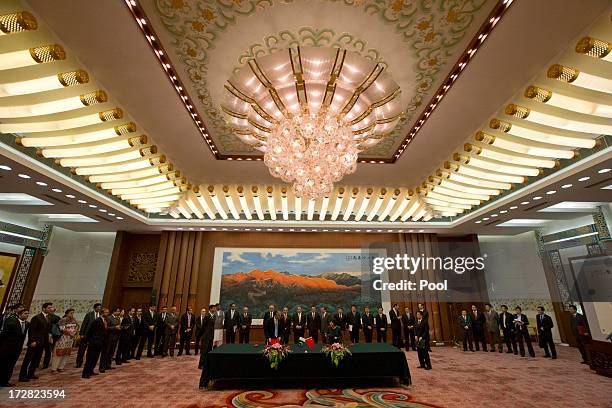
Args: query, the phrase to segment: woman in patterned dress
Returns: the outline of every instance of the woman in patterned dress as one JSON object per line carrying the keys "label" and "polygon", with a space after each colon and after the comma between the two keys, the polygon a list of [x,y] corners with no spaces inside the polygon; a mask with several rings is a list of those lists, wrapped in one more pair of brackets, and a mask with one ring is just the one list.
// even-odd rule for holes
{"label": "woman in patterned dress", "polygon": [[51,372],[54,373],[63,371],[65,365],[72,351],[74,339],[74,337],[77,332],[78,325],[74,316],[74,309],[70,308],[65,313],[62,319],[59,320],[58,325],[61,333],[61,337],[56,342],[54,347],[52,360],[51,363]]}

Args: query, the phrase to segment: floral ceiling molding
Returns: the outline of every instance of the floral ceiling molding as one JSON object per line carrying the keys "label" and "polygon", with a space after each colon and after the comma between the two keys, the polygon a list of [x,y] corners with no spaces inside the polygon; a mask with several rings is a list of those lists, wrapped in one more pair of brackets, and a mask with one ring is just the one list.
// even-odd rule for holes
{"label": "floral ceiling molding", "polygon": [[404,114],[396,129],[375,146],[362,153],[365,158],[387,158],[393,155],[420,113],[463,51],[464,47],[495,5],[496,1],[478,0],[429,1],[390,0],[158,0],[142,3],[154,26],[162,25],[156,31],[183,79],[220,153],[224,155],[258,155],[259,153],[239,140],[225,123],[220,107],[223,84],[233,71],[241,67],[252,57],[259,57],[298,46],[320,46],[344,48],[385,64],[402,88]]}

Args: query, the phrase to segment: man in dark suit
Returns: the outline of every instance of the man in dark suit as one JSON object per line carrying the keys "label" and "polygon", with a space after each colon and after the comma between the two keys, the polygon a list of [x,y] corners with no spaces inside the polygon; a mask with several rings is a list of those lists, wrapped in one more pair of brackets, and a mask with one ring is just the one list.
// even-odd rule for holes
{"label": "man in dark suit", "polygon": [[531,342],[531,338],[528,329],[529,321],[526,315],[522,314],[522,310],[518,305],[515,309],[516,314],[514,316],[513,323],[515,328],[515,332],[518,339],[519,345],[520,355],[525,358],[524,340],[527,344],[528,351],[531,357],[535,357],[535,353]]}
{"label": "man in dark suit", "polygon": [[[429,313],[426,309],[424,305],[425,304],[419,303],[417,305],[418,311],[420,311],[422,315],[422,320],[427,323],[428,328],[429,326]],[[428,353],[432,351],[430,345],[430,336],[429,332],[427,332],[425,337],[428,349]]]}
{"label": "man in dark suit", "polygon": [[288,308],[284,307],[280,315],[279,320],[279,334],[280,340],[282,344],[289,344],[289,340],[291,332],[292,326],[292,318],[289,314]]}
{"label": "man in dark suit", "polygon": [[[109,315],[109,311],[106,307],[101,310],[100,316],[97,318],[90,324],[86,334],[88,341],[87,353],[83,369],[82,376],[84,378],[90,378],[91,375],[97,375],[94,371],[96,365],[101,357],[101,353],[106,347],[107,337],[109,326],[107,319]],[[102,368],[103,361],[100,361],[100,372],[105,372]]]}
{"label": "man in dark suit", "polygon": [[313,338],[314,342],[317,343],[318,341],[318,334],[320,330],[321,326],[321,320],[320,316],[317,312],[315,305],[311,305],[311,311],[307,314],[306,321],[306,326],[308,329],[308,335]]}
{"label": "man in dark suit", "polygon": [[9,305],[5,310],[5,312],[0,315],[0,333],[1,333],[4,326],[4,323],[9,317],[16,316],[16,311],[18,306],[21,306],[17,304],[15,305]]}
{"label": "man in dark suit", "polygon": [[391,321],[392,337],[392,344],[400,349],[402,345],[401,332],[401,325],[399,309],[397,304],[393,304],[392,308],[389,313],[390,323]]}
{"label": "man in dark suit", "polygon": [[387,317],[383,312],[383,308],[382,307],[378,309],[378,315],[375,316],[374,319],[377,335],[377,341],[378,343],[382,342],[387,343],[387,330],[388,326]]}
{"label": "man in dark suit", "polygon": [[429,353],[428,337],[425,337],[428,335],[429,331],[428,321],[424,319],[422,311],[418,311],[416,314],[415,331],[415,337],[417,344],[417,348],[418,356],[420,364],[417,368],[423,368],[429,370],[432,368]]}
{"label": "man in dark suit", "polygon": [[373,332],[375,325],[374,320],[374,316],[370,313],[370,309],[366,306],[364,309],[364,313],[362,316],[362,325],[366,344],[367,343],[372,343]]}
{"label": "man in dark suit", "polygon": [[325,342],[326,340],[327,327],[329,326],[329,322],[333,319],[330,313],[328,312],[327,307],[321,307],[320,310],[320,326],[321,338],[322,342]]}
{"label": "man in dark suit", "polygon": [[144,347],[145,342],[147,342],[147,357],[153,357],[153,346],[155,342],[156,316],[156,305],[150,305],[147,311],[144,311],[142,315],[141,331],[139,341],[138,350],[136,354],[136,360],[140,360]]}
{"label": "man in dark suit", "polygon": [[225,312],[224,326],[226,338],[226,343],[235,343],[236,338],[236,334],[238,330],[239,318],[239,313],[236,309],[236,306],[233,302],[230,306],[230,309]]}
{"label": "man in dark suit", "polygon": [[163,351],[164,347],[166,320],[168,314],[167,310],[167,306],[162,306],[160,312],[156,315],[155,326],[155,356],[161,356]]}
{"label": "man in dark suit", "polygon": [[169,313],[166,315],[165,324],[165,332],[164,345],[162,357],[166,357],[168,354],[172,357],[174,357],[174,352],[176,344],[176,336],[178,332],[179,318],[176,306],[172,306]]}
{"label": "man in dark suit", "polygon": [[[264,338],[265,338],[267,342],[272,336],[274,328],[273,320],[275,315],[275,308],[273,304],[268,305],[268,310],[263,316],[263,324]],[[272,332],[270,332],[270,327],[272,330]]]}
{"label": "man in dark suit", "polygon": [[48,317],[49,325],[49,332],[51,336],[45,346],[44,352],[43,365],[42,369],[47,369],[49,366],[52,354],[53,347],[55,343],[61,336],[61,334],[53,334],[53,328],[55,324],[56,333],[59,333],[59,327],[56,325],[59,323],[60,317],[55,314],[56,309],[53,306]]}
{"label": "man in dark suit", "polygon": [[206,308],[201,308],[201,314],[195,320],[195,326],[194,330],[195,334],[195,355],[198,355],[199,351],[202,346],[202,340],[204,320],[208,316],[208,312]]}
{"label": "man in dark suit", "polygon": [[349,333],[351,343],[355,344],[359,343],[359,334],[361,327],[361,314],[357,310],[356,306],[352,304],[351,308],[351,312],[347,316],[347,329]]}
{"label": "man in dark suit", "polygon": [[401,316],[401,322],[403,327],[404,339],[405,350],[409,352],[409,347],[411,347],[413,351],[416,351],[416,345],[415,341],[414,328],[415,320],[414,315],[410,311],[410,307],[405,307],[405,311]]}
{"label": "man in dark suit", "polygon": [[182,315],[180,319],[180,340],[179,347],[178,356],[182,355],[184,349],[186,355],[190,355],[190,343],[194,329],[195,325],[195,320],[192,308],[188,307],[185,314]]}
{"label": "man in dark suit", "polygon": [[101,303],[97,303],[93,305],[93,310],[87,313],[84,318],[81,325],[79,335],[80,333],[80,341],[76,359],[76,368],[81,368],[85,354],[87,348],[88,342],[86,334],[91,324],[95,319],[99,317],[102,307]]}
{"label": "man in dark suit", "polygon": [[486,318],[484,314],[478,310],[476,305],[471,305],[472,312],[471,316],[472,320],[472,329],[476,352],[480,350],[479,344],[482,343],[484,353],[487,352],[487,344],[485,336],[485,330]]}
{"label": "man in dark suit", "polygon": [[12,314],[3,319],[3,324],[2,331],[0,335],[0,387],[11,387],[15,385],[10,383],[14,368],[16,363],[21,353],[23,345],[25,339],[29,324],[27,320],[29,313],[28,309],[20,305],[12,307]]}
{"label": "man in dark suit", "polygon": [[550,357],[556,360],[557,356],[555,345],[553,339],[552,333],[552,329],[554,325],[551,317],[545,314],[545,310],[543,306],[538,306],[538,314],[536,318],[538,334],[539,338],[539,345],[544,349],[545,353],[545,357]]}
{"label": "man in dark suit", "polygon": [[296,312],[293,317],[292,321],[294,337],[294,344],[298,344],[301,337],[303,338],[305,334],[306,316],[303,312],[301,306],[298,306]]}
{"label": "man in dark suit", "polygon": [[113,370],[112,363],[112,358],[118,343],[121,332],[121,320],[120,316],[121,308],[114,308],[112,314],[106,316],[107,330],[106,338],[104,342],[104,347],[101,352],[99,369],[101,374],[107,370]]}
{"label": "man in dark suit", "polygon": [[49,341],[50,333],[49,315],[53,309],[53,303],[47,302],[42,305],[42,309],[41,313],[34,316],[31,320],[28,332],[27,349],[20,371],[19,378],[19,382],[27,382],[32,379],[38,379],[34,372],[39,365],[46,345]]}
{"label": "man in dark suit", "polygon": [[588,327],[587,321],[583,315],[577,312],[577,308],[574,304],[569,306],[571,316],[570,317],[570,323],[572,332],[575,338],[583,361],[581,362],[584,364],[588,364],[587,353],[584,344],[589,340],[589,336]]}
{"label": "man in dark suit", "polygon": [[514,316],[508,312],[508,307],[505,305],[501,305],[501,312],[499,315],[499,325],[503,335],[505,343],[508,349],[507,353],[513,353],[517,356],[518,352],[514,330],[514,322],[513,324]]}
{"label": "man in dark suit", "polygon": [[136,355],[137,348],[139,344],[140,338],[144,331],[145,327],[143,326],[142,313],[142,309],[138,308],[134,317],[135,329],[134,334],[130,340],[130,359],[135,359]]}
{"label": "man in dark suit", "polygon": [[123,363],[127,363],[130,358],[130,344],[132,338],[136,332],[135,309],[131,308],[128,312],[123,318],[121,322],[121,330],[119,336],[119,340],[116,354],[115,359],[116,364],[120,365]]}
{"label": "man in dark suit", "polygon": [[458,324],[461,328],[463,335],[463,351],[468,351],[468,345],[470,351],[474,352],[473,344],[472,331],[472,319],[471,317],[464,308],[461,312],[461,316],[458,317]]}
{"label": "man in dark suit", "polygon": [[342,307],[338,307],[337,310],[336,314],[334,314],[333,318],[336,324],[341,330],[343,333],[346,328],[346,315],[344,312]]}
{"label": "man in dark suit", "polygon": [[202,369],[206,362],[207,354],[213,349],[214,333],[214,327],[216,316],[216,305],[210,305],[208,311],[202,319],[199,330],[199,333],[196,333],[196,336],[199,336],[201,340],[201,351],[198,368]]}
{"label": "man in dark suit", "polygon": [[244,306],[242,312],[239,316],[239,344],[248,344],[249,342],[250,330],[252,322],[252,317],[249,312],[248,307]]}

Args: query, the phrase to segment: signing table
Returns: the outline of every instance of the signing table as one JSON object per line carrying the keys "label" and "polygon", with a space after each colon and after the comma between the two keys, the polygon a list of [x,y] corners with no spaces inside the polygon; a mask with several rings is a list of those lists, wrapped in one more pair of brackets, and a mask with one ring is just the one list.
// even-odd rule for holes
{"label": "signing table", "polygon": [[[262,380],[289,379],[293,380],[340,379],[347,380],[388,379],[397,378],[403,384],[411,384],[411,379],[406,357],[403,351],[389,344],[383,343],[360,343],[350,347],[352,354],[345,357],[337,368],[333,366],[330,360],[321,350],[321,345],[316,345],[311,350],[304,346],[296,345],[291,346],[292,351],[280,364],[278,370],[271,369],[268,360],[262,355],[263,345],[243,344],[225,344],[208,353],[207,360],[201,376],[200,387],[207,388],[210,381],[219,380]],[[272,386],[274,381],[269,382]]]}

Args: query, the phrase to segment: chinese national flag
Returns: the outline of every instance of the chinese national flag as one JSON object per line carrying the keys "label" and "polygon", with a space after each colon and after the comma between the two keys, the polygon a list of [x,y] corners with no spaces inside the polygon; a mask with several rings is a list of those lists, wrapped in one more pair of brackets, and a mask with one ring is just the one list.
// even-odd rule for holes
{"label": "chinese national flag", "polygon": [[315,344],[313,339],[314,338],[310,337],[308,338],[307,338],[305,342],[308,347],[309,348],[313,348]]}

